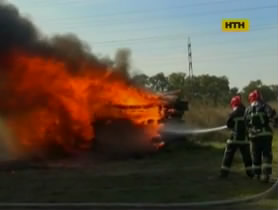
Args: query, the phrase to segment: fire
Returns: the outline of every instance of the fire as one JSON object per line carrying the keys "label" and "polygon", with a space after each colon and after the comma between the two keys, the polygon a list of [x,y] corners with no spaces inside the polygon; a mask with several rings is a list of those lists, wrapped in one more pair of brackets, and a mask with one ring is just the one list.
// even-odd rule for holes
{"label": "fire", "polygon": [[153,94],[132,85],[117,72],[112,69],[106,69],[94,67],[84,61],[80,61],[80,64],[76,67],[75,71],[71,71],[69,66],[64,62],[55,58],[38,55],[33,55],[23,52],[14,52],[5,56],[6,68],[4,72],[5,79],[0,87],[0,92],[5,94],[0,94],[0,112],[15,135],[18,140],[18,147],[25,151],[38,151],[50,145],[61,147],[68,152],[72,152],[82,149],[90,148],[95,135],[94,123],[98,120],[105,119],[128,119],[137,125],[143,125],[142,131],[147,135],[149,140],[158,135],[160,127],[159,121],[164,117],[163,103],[159,97]]}

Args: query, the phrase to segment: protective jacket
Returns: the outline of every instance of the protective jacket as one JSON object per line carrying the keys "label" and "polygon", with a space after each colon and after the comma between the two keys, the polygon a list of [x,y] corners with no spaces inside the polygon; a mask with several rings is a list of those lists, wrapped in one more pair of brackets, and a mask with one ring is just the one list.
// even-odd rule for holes
{"label": "protective jacket", "polygon": [[245,107],[241,104],[237,107],[236,107],[230,115],[227,121],[227,127],[232,131],[230,139],[227,140],[227,142],[222,162],[221,171],[221,177],[225,177],[228,176],[233,160],[235,152],[239,149],[245,166],[246,174],[250,177],[254,176],[253,175],[252,166],[252,162],[249,142],[246,137],[246,127],[244,119]]}
{"label": "protective jacket", "polygon": [[255,101],[246,109],[245,117],[249,135],[248,135],[252,143],[253,167],[255,174],[259,176],[263,173],[267,178],[272,172],[272,162],[273,158],[272,151],[272,136],[273,138],[272,130],[270,126],[270,122],[275,118],[276,112],[267,104],[261,101]]}
{"label": "protective jacket", "polygon": [[246,127],[244,119],[245,108],[242,104],[239,106],[230,114],[226,124],[227,124],[227,127],[232,130],[231,136],[230,139],[232,141],[242,143],[240,142],[246,141]]}
{"label": "protective jacket", "polygon": [[261,136],[272,136],[272,130],[270,126],[270,121],[275,118],[273,117],[277,114],[276,113],[269,105],[261,101],[257,101],[253,103],[246,110],[245,117],[249,135],[249,138],[253,138]]}

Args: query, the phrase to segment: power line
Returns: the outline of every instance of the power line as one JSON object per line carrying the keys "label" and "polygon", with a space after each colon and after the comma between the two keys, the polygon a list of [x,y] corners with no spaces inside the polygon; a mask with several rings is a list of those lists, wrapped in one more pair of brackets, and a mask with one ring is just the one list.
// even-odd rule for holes
{"label": "power line", "polygon": [[[136,38],[121,40],[112,40],[108,41],[98,42],[92,43],[95,45],[111,44],[115,43],[126,42],[138,42],[142,40],[147,41],[151,41],[155,39],[157,39],[154,41],[158,41],[158,37],[160,40],[160,36],[154,36],[152,37]],[[164,40],[174,40],[183,39],[183,36],[187,35],[185,34],[178,34],[174,35],[170,35],[170,38],[169,35],[166,35]],[[256,7],[251,8],[247,8],[236,10],[237,11],[245,11],[257,9],[268,8],[272,8],[276,7],[277,9],[277,5],[273,5],[271,6]],[[234,10],[230,10],[230,12],[232,11],[236,11]],[[213,15],[216,13],[211,14]],[[252,31],[254,31],[253,28]],[[228,11],[223,11],[226,12]],[[222,10],[221,12],[223,12]],[[212,13],[208,13],[210,14]],[[144,28],[143,30],[145,30]],[[161,38],[162,40],[162,37]]]}
{"label": "power line", "polygon": [[[123,43],[128,42],[128,43],[132,42],[149,41],[174,40],[184,40],[186,35],[188,35],[185,33],[178,33],[180,34],[162,35],[152,36],[148,37],[134,38],[129,39],[113,40],[97,42],[92,43],[92,45],[99,45],[114,44]],[[199,36],[219,34],[221,32],[217,31],[218,32],[212,31],[214,32],[201,33],[203,32],[197,33],[190,33],[192,37],[193,36]],[[257,31],[269,29],[277,28],[277,26],[272,26],[274,27],[264,28],[253,28],[252,31]]]}
{"label": "power line", "polygon": [[[71,4],[75,4],[76,6],[76,2],[78,4],[82,2],[79,0],[55,0],[55,3],[50,1],[51,0],[45,1],[47,0],[34,0],[31,5],[32,8],[45,7],[55,7],[60,5],[61,6],[67,4],[67,5]],[[82,3],[84,3],[83,1]]]}
{"label": "power line", "polygon": [[[183,17],[189,18],[193,18],[197,16],[198,17],[222,14],[224,13],[225,14],[229,13],[240,12],[253,11],[265,9],[272,9],[277,8],[277,5],[270,5],[266,6],[254,7],[249,8],[245,8],[226,10],[221,10],[213,11],[198,13],[177,15],[175,16],[171,16],[167,17],[167,20],[175,18],[185,18]],[[90,27],[98,26],[98,25],[102,27],[105,26],[109,26],[117,24],[118,25],[128,24],[132,24],[146,20],[146,21],[152,21],[156,19],[154,18],[150,19],[146,19],[145,15],[143,18],[138,21],[132,21],[129,19],[128,19],[124,21],[123,20],[116,22],[118,21],[111,22],[110,19],[109,20],[110,22],[95,22],[93,25],[91,21],[90,22]],[[88,23],[83,21],[78,23],[65,24],[66,28],[76,28],[76,26],[80,27],[84,26],[88,26]],[[158,17],[157,20],[161,20],[161,17]]]}
{"label": "power line", "polygon": [[[165,11],[188,8],[189,7],[203,6],[217,4],[229,3],[229,1],[223,1],[220,0],[216,1],[206,2],[191,4],[180,5],[172,7],[157,8],[153,9],[135,10],[125,11],[117,13],[96,15],[92,15],[76,16],[71,16],[58,18],[54,18],[46,19],[46,21],[50,21],[69,20],[74,20],[91,18],[108,17],[120,16],[125,15],[144,14],[152,12],[152,13],[157,12]],[[235,1],[242,1],[240,0],[232,0]]]}
{"label": "power line", "polygon": [[[134,32],[138,32],[150,30],[165,29],[170,29],[170,27],[186,27],[181,25],[180,23],[177,24],[164,22],[161,24],[152,25],[148,27],[137,27],[136,25],[136,28],[126,28],[123,30],[111,30],[111,28],[101,28],[101,32],[106,33],[119,33],[130,32],[130,31]],[[204,20],[206,21],[198,21],[198,24],[204,24],[208,23],[208,19]],[[261,24],[257,26],[261,26],[276,25],[277,27],[277,24]],[[91,28],[91,27],[87,28],[82,28],[82,31],[83,33],[84,31],[83,29],[88,30],[92,29]],[[252,28],[253,30],[253,26],[252,24]]]}
{"label": "power line", "polygon": [[[225,60],[227,59],[232,60],[236,59],[237,60],[241,60],[258,57],[260,56],[267,57],[277,56],[278,55],[277,52],[273,52],[265,51],[266,52],[255,53],[240,55],[236,53],[233,56],[232,54],[228,55],[220,55],[212,56],[208,59],[199,59],[195,58],[196,63],[203,63],[210,62],[214,60]],[[151,62],[146,62],[150,64],[152,64],[156,63],[161,64],[162,62],[164,66],[165,63],[170,64],[177,64],[178,61],[173,58],[168,58],[168,59],[164,57],[163,59],[150,59]],[[184,63],[183,65],[186,63],[182,57],[177,60],[179,60]],[[143,60],[146,61],[148,60]]]}
{"label": "power line", "polygon": [[214,60],[225,59],[234,60],[232,59],[241,60],[252,58],[258,57],[262,56],[263,57],[269,57],[276,56],[278,55],[277,52],[260,52],[260,54],[251,54],[247,55],[249,54],[241,55],[227,56],[223,55],[225,56],[215,56],[214,58],[210,59],[203,59],[202,61],[202,59],[197,62],[209,62]]}
{"label": "power line", "polygon": [[[145,31],[149,29],[160,29],[167,28],[169,29],[169,27],[167,27],[167,25],[163,26],[151,27],[150,28],[146,27],[137,28],[135,31],[135,29],[121,30],[110,30],[103,32],[103,29],[102,32],[105,33],[111,33],[111,34],[128,32],[128,31],[132,30],[132,32],[137,32]],[[263,30],[261,29],[270,29],[277,28],[277,24],[260,24],[253,26],[252,24],[251,32]],[[122,40],[106,40],[108,41],[103,41],[95,42],[96,46],[97,45],[108,42],[120,41]],[[210,33],[205,32],[206,35],[210,35],[212,34],[214,35],[221,34],[223,33],[213,32],[208,32]],[[182,36],[186,35],[186,33],[182,34],[183,33],[175,34],[175,35]],[[197,34],[204,34],[204,32],[198,31],[196,36],[200,36]],[[156,35],[159,36],[169,36],[167,35]],[[173,26],[173,24],[169,25],[168,26]],[[182,26],[178,25],[176,25],[180,27]],[[195,32],[193,32],[193,34],[194,36]],[[128,41],[129,41],[129,39],[125,39]],[[190,33],[191,35],[192,33],[192,32]],[[154,37],[156,36],[151,36]],[[138,38],[133,38],[136,39]]]}

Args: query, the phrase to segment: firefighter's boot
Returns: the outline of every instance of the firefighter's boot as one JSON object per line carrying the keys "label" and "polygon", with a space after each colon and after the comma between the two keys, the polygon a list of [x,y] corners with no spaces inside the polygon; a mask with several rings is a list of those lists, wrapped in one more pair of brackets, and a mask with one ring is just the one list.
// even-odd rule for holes
{"label": "firefighter's boot", "polygon": [[255,179],[259,181],[261,181],[261,175],[256,175]]}
{"label": "firefighter's boot", "polygon": [[270,180],[270,176],[268,175],[264,175],[261,181],[264,183],[268,183]]}
{"label": "firefighter's boot", "polygon": [[229,173],[229,171],[223,170],[221,170],[219,177],[220,179],[224,179],[228,177]]}
{"label": "firefighter's boot", "polygon": [[250,170],[246,171],[247,176],[252,179],[254,176],[254,175],[253,171],[248,171]]}

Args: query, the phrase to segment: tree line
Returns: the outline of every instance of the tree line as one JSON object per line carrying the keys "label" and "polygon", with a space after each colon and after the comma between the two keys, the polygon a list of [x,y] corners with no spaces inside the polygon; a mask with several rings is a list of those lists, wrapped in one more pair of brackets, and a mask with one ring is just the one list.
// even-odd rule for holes
{"label": "tree line", "polygon": [[145,74],[138,74],[133,76],[132,80],[138,85],[152,90],[157,92],[161,92],[175,90],[181,90],[180,96],[187,99],[191,101],[197,101],[206,104],[214,105],[214,106],[227,104],[233,96],[240,94],[245,102],[247,102],[248,95],[252,90],[257,89],[262,93],[263,98],[266,102],[273,101],[277,100],[278,85],[265,85],[261,80],[251,81],[241,90],[236,87],[230,87],[229,81],[226,76],[216,76],[207,74],[196,76],[191,77],[187,77],[185,73],[179,72],[175,72],[167,76],[163,73],[158,73],[152,76],[148,76]]}

